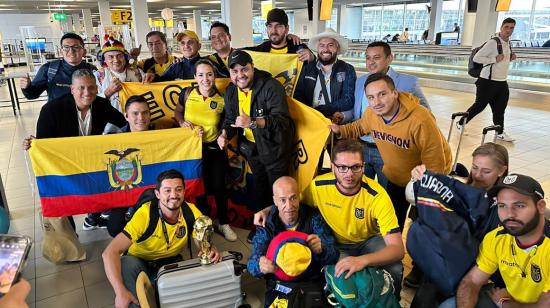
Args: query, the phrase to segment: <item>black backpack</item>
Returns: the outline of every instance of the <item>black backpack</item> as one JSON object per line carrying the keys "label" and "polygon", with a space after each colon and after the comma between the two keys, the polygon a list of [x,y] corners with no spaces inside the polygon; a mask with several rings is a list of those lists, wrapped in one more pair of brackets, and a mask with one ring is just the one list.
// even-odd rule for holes
{"label": "black backpack", "polygon": [[[148,188],[142,192],[137,201],[135,206],[129,208],[126,214],[126,220],[129,221],[137,210],[143,205],[148,202],[151,202],[150,211],[149,223],[145,231],[136,242],[139,243],[144,241],[150,237],[154,232],[158,223],[159,217],[160,219],[158,208],[158,201],[153,188]],[[195,217],[191,209],[185,201],[181,207],[182,213],[188,229],[188,247],[191,257],[193,257],[192,248],[192,232],[195,221]]]}
{"label": "black backpack", "polygon": [[[485,42],[480,46],[476,48],[472,49],[468,64],[468,73],[471,77],[478,78],[480,77],[480,74],[482,70],[485,66],[491,66],[491,70],[493,64],[489,64],[485,65],[480,63],[474,62],[473,58],[476,54],[487,42]],[[492,39],[496,41],[497,45],[497,50],[499,55],[503,53],[502,47],[502,43],[498,37],[493,37]],[[492,71],[491,71],[489,75],[489,79],[491,79]]]}

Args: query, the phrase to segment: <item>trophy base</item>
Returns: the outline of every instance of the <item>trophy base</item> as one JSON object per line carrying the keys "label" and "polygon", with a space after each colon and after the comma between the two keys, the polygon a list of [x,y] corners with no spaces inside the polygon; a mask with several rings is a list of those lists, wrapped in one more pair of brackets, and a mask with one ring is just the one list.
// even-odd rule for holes
{"label": "trophy base", "polygon": [[200,259],[200,264],[203,265],[208,265],[212,263],[212,261],[206,256],[201,256]]}

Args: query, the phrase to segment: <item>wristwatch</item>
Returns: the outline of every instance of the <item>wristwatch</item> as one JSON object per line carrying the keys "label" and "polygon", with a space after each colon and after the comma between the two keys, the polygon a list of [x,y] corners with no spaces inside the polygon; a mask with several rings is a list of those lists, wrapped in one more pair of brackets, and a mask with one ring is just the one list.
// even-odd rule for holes
{"label": "wristwatch", "polygon": [[258,127],[257,124],[256,120],[252,120],[249,126],[250,129],[256,129]]}

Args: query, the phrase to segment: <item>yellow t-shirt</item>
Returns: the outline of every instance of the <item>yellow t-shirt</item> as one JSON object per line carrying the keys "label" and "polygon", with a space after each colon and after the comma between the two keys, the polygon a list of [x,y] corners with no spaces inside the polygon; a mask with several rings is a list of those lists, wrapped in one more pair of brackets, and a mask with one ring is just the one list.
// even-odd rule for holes
{"label": "yellow t-shirt", "polygon": [[[145,232],[149,223],[151,206],[150,202],[141,206],[134,214],[131,219],[127,224],[122,232],[133,242],[128,250],[128,254],[146,260],[153,260],[175,256],[183,251],[187,244],[189,230],[192,226],[188,227],[182,214],[181,213],[177,223],[173,225],[165,222],[165,224],[169,240],[170,247],[168,248],[162,226],[163,220],[159,218],[154,232],[145,240],[139,243],[136,242]],[[187,203],[196,218],[202,215],[200,211],[192,203]],[[153,210],[159,210],[156,208]]]}
{"label": "yellow t-shirt", "polygon": [[156,63],[152,66],[147,68],[146,72],[144,68],[145,62],[149,59],[145,59],[139,60],[136,65],[146,73],[154,73],[158,75],[162,75],[167,68],[174,63],[175,63],[176,58],[172,55],[168,55],[168,60],[165,64],[161,65],[155,62]]}
{"label": "yellow t-shirt", "polygon": [[391,201],[386,191],[376,182],[363,175],[362,180],[362,188],[357,194],[350,196],[345,195],[340,192],[336,186],[337,181],[333,173],[328,173],[316,177],[302,194],[301,199],[304,203],[318,208],[321,214],[334,233],[337,243],[344,244],[354,244],[362,242],[378,234],[384,235],[400,231],[396,215]]}
{"label": "yellow t-shirt", "polygon": [[185,103],[185,112],[184,116],[185,120],[189,121],[195,125],[202,126],[204,130],[202,137],[203,142],[207,143],[215,141],[218,135],[218,127],[224,108],[224,99],[217,93],[212,97],[204,98],[199,92],[197,88],[196,90],[191,91]]}
{"label": "yellow t-shirt", "polygon": [[[517,245],[515,237],[509,234],[500,226],[486,235],[483,240],[480,246],[480,251],[476,261],[479,269],[488,274],[492,274],[498,270],[501,274],[506,286],[507,290],[514,300],[520,303],[535,303],[543,292],[550,292],[550,234],[546,234],[541,244],[535,246],[529,250],[524,250]],[[548,221],[546,222],[545,230],[549,230]]]}
{"label": "yellow t-shirt", "polygon": [[271,47],[270,52],[270,53],[279,54],[287,54],[288,52],[288,46],[284,46],[286,47],[279,48],[275,48]]}
{"label": "yellow t-shirt", "polygon": [[[242,109],[246,115],[250,116],[251,112],[251,106],[252,90],[251,90],[246,93],[238,89],[239,113]],[[244,129],[244,134],[246,139],[252,142],[255,142],[254,136],[252,130],[253,129],[247,128]]]}

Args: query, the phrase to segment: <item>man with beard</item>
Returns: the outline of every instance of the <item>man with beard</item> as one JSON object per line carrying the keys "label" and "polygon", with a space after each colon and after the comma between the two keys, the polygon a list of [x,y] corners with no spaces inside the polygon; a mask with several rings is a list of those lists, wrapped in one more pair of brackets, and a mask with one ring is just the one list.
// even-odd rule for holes
{"label": "man with beard", "polygon": [[269,40],[257,46],[244,48],[247,50],[280,54],[299,54],[299,60],[303,62],[307,61],[308,62],[314,60],[314,54],[303,44],[297,42],[301,42],[298,37],[288,34],[289,28],[288,21],[288,17],[284,10],[278,8],[274,8],[268,12],[266,26],[266,30]]}
{"label": "man with beard", "polygon": [[[281,176],[289,175],[289,166],[294,134],[294,124],[290,116],[284,88],[279,82],[272,77],[268,72],[255,69],[250,55],[242,50],[236,50],[230,55],[229,64],[232,84],[227,87],[224,99],[225,118],[222,127],[222,131],[217,141],[222,150],[229,140],[238,134],[238,144],[240,152],[245,156],[252,170],[255,199],[254,206],[251,210],[256,211],[265,207],[271,205],[272,185]],[[251,241],[253,233],[248,237]]]}
{"label": "man with beard", "polygon": [[[489,198],[496,198],[499,219],[502,225],[486,235],[481,245],[475,266],[465,276],[458,287],[456,299],[451,297],[439,307],[550,307],[550,221],[544,219],[546,203],[541,185],[531,177],[518,174],[510,174],[499,181],[488,193]],[[498,288],[486,284],[491,275],[498,270],[501,274],[505,284],[505,288]]]}
{"label": "man with beard", "polygon": [[313,50],[317,50],[318,56],[316,62],[308,62],[303,67],[295,89],[294,97],[301,102],[318,110],[335,123],[340,123],[344,120],[344,116],[343,112],[353,108],[356,74],[353,66],[341,60],[337,59],[338,54],[344,54],[348,47],[348,41],[332,29],[328,28],[325,32],[321,33],[314,37],[309,42],[309,47]]}
{"label": "man with beard", "polygon": [[[338,277],[344,273],[346,279],[356,272],[370,266],[379,267],[388,271],[394,280],[394,293],[399,300],[403,268],[401,261],[404,256],[404,247],[398,222],[392,202],[383,187],[363,174],[364,162],[362,152],[362,146],[357,140],[345,139],[337,142],[334,147],[331,167],[333,172],[317,176],[302,194],[302,202],[318,209],[324,219],[332,230],[336,240],[336,247],[340,252],[340,259],[335,266],[335,272]],[[265,226],[270,208],[266,208],[255,215],[254,220],[259,225]]]}
{"label": "man with beard", "polygon": [[[160,173],[157,178],[155,192],[156,198],[152,201],[145,203],[136,211],[122,232],[111,241],[102,254],[103,261],[106,275],[114,290],[116,307],[140,307],[136,294],[136,281],[140,272],[145,272],[151,281],[156,281],[157,270],[164,265],[174,263],[182,260],[182,252],[192,238],[193,226],[188,226],[184,215],[186,211],[196,219],[202,215],[195,205],[184,201],[185,187],[183,175],[179,171],[172,169]],[[221,256],[213,246],[209,256],[213,262],[219,262]],[[147,231],[153,222],[156,226],[151,234],[146,236]],[[159,214],[154,217],[151,212]],[[199,247],[196,239],[195,244]]]}

